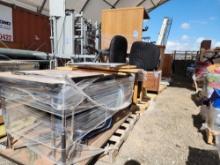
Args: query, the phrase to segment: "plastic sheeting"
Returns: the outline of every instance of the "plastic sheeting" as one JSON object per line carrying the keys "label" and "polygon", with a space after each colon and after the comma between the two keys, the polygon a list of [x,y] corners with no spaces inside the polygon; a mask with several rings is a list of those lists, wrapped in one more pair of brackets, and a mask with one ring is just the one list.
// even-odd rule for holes
{"label": "plastic sheeting", "polygon": [[[42,74],[39,72],[21,72],[17,75],[3,76],[0,73],[1,96],[4,100],[3,115],[7,132],[14,138],[20,141],[17,145],[15,142],[15,148],[26,146],[36,153],[58,164],[63,163],[69,164],[104,151],[100,149],[90,149],[90,147],[82,144],[80,140],[92,131],[102,127],[108,119],[112,117],[114,114],[130,105],[133,92],[134,76],[132,75],[100,75],[82,78],[80,80],[69,76],[68,73],[61,75],[66,72],[52,72],[50,76],[44,75],[42,70]],[[51,72],[47,70],[47,75]]]}

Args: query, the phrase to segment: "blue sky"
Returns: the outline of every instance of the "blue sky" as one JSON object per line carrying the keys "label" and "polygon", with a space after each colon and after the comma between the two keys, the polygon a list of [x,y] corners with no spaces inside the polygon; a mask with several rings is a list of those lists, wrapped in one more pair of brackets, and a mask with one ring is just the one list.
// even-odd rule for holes
{"label": "blue sky", "polygon": [[149,14],[151,18],[147,23],[149,29],[146,33],[147,36],[150,36],[152,41],[156,41],[162,24],[163,18],[166,16],[173,18],[173,22],[167,45],[167,49],[170,50],[178,49],[179,50],[198,50],[201,40],[206,39],[212,39],[212,47],[220,46],[220,0],[170,0],[170,1],[161,6],[150,13]]}

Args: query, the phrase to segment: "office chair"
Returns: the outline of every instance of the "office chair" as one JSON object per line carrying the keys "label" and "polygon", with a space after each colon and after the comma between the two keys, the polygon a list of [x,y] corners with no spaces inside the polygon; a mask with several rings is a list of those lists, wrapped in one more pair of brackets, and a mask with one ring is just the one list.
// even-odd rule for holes
{"label": "office chair", "polygon": [[129,57],[129,64],[134,65],[135,65],[139,68],[143,69],[146,71],[150,71],[157,70],[159,66],[160,58],[160,49],[155,45],[151,43],[146,43],[141,41],[137,41],[132,44],[132,45]]}
{"label": "office chair", "polygon": [[109,62],[118,63],[126,63],[127,49],[128,45],[127,40],[125,37],[118,35],[117,35],[113,37],[110,44],[109,53]]}
{"label": "office chair", "polygon": [[128,45],[127,40],[126,38],[120,35],[117,35],[112,38],[109,48],[104,50],[99,51],[97,58],[95,61],[98,61],[98,59],[102,59],[103,57],[107,56],[110,63],[126,63],[127,49]]}

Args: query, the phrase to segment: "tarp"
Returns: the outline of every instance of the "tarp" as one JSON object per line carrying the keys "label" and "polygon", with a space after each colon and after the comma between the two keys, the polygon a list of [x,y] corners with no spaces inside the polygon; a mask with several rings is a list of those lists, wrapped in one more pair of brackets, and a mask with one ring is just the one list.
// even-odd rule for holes
{"label": "tarp", "polygon": [[[101,14],[101,10],[106,9],[117,8],[130,7],[141,6],[145,8],[147,12],[149,12],[168,1],[170,0],[66,0],[66,8],[69,9],[73,9],[77,11],[78,12],[83,12],[85,17],[94,21],[100,21]],[[0,0],[1,1],[19,6],[37,12],[47,15],[49,14],[49,0]]]}

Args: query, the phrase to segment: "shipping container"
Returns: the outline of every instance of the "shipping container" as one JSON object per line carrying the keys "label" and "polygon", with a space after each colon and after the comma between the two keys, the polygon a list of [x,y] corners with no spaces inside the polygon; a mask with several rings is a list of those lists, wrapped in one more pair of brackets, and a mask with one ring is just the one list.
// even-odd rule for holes
{"label": "shipping container", "polygon": [[11,5],[1,2],[0,1],[0,5],[2,5],[7,6],[12,8],[12,12],[13,32],[13,40],[12,42],[4,41],[4,43],[0,42],[0,47],[5,47],[21,49],[30,50],[35,50],[47,52],[51,52],[50,33],[50,24],[49,17],[44,15],[39,14],[28,10],[17,6]]}

